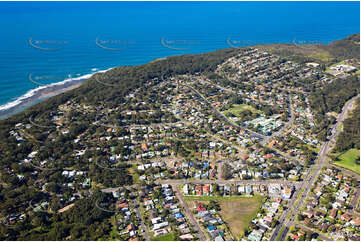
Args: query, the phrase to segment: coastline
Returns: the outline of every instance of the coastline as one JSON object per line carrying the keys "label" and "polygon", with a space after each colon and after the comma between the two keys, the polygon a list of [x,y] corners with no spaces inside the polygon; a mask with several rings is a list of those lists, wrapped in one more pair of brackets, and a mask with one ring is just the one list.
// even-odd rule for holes
{"label": "coastline", "polygon": [[[62,81],[40,86],[36,88],[30,90],[21,96],[0,106],[0,120],[3,120],[9,118],[14,115],[24,111],[28,108],[41,102],[49,98],[71,90],[79,87],[82,83],[90,78],[94,75],[99,73],[103,73],[113,69],[117,67],[117,66],[103,70],[99,70],[96,68],[92,68],[93,73],[85,74],[85,75],[73,78],[69,78]],[[165,60],[170,57],[180,56],[178,55],[167,55],[169,56],[159,57],[154,59],[146,63],[142,63],[141,65],[152,63],[159,61]],[[289,45],[289,43],[272,43],[266,45]],[[242,46],[236,47],[254,47],[267,46],[265,45],[250,45],[246,46]],[[300,45],[292,44],[295,46],[302,47],[300,46],[315,45],[313,44],[298,44]],[[213,52],[217,51],[222,49],[217,49],[208,52],[204,52],[196,54],[196,55]],[[335,41],[332,41],[325,46],[329,46]],[[223,49],[231,49],[230,47],[222,48]],[[357,35],[357,33],[347,36]],[[37,82],[33,81],[33,83],[38,84]],[[188,55],[186,54],[179,54],[182,55]]]}
{"label": "coastline", "polygon": [[26,93],[15,100],[0,106],[0,120],[6,119],[16,114],[25,110],[30,107],[39,103],[49,98],[79,87],[82,83],[90,78],[95,74],[99,73],[103,73],[114,68],[114,67],[108,69],[95,72],[90,74],[86,74],[82,76],[74,78],[65,79],[64,81],[54,83],[38,87],[30,90]]}
{"label": "coastline", "polygon": [[[13,101],[8,102],[0,106],[0,121],[9,118],[14,115],[24,111],[28,108],[48,99],[52,97],[71,90],[79,87],[82,83],[90,78],[94,75],[99,73],[103,73],[115,68],[117,66],[103,70],[99,70],[95,72],[83,75],[78,77],[70,78],[64,80],[60,82],[57,82],[41,86],[30,90],[23,95],[17,98]],[[166,59],[168,56],[157,58],[147,63],[150,63]],[[91,70],[95,70],[98,68],[94,68]]]}

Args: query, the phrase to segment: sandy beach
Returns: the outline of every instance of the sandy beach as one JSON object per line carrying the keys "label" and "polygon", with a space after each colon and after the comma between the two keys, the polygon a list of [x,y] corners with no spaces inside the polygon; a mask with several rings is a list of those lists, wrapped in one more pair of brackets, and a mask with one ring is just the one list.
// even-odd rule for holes
{"label": "sandy beach", "polygon": [[91,74],[87,74],[76,78],[67,79],[61,82],[51,84],[39,87],[31,90],[22,96],[13,101],[1,106],[0,107],[0,120],[2,120],[10,117],[13,115],[23,111],[32,106],[46,100],[51,97],[55,96],[78,87],[85,81],[95,74],[105,72],[113,68],[109,69],[100,71]]}

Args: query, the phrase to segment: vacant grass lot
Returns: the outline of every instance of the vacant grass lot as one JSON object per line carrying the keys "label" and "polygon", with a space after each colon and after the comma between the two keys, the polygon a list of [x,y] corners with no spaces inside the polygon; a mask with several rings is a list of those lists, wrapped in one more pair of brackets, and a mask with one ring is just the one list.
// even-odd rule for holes
{"label": "vacant grass lot", "polygon": [[332,163],[336,165],[350,170],[356,172],[354,173],[360,174],[360,165],[355,162],[356,160],[360,158],[360,150],[355,149],[351,149],[346,152],[338,156],[338,161],[334,163]]}
{"label": "vacant grass lot", "polygon": [[317,51],[313,53],[312,53],[310,57],[315,59],[317,60],[321,60],[323,62],[328,62],[332,60],[334,58],[328,53],[330,52],[324,51],[318,50],[320,51]]}
{"label": "vacant grass lot", "polygon": [[150,239],[153,241],[174,241],[175,239],[174,234],[172,233],[168,233],[170,234],[167,234]]}
{"label": "vacant grass lot", "polygon": [[190,208],[193,209],[196,201],[202,202],[206,204],[211,200],[219,201],[218,202],[221,208],[220,214],[223,220],[229,227],[232,233],[236,240],[240,240],[248,226],[251,221],[258,212],[262,204],[262,196],[257,195],[252,197],[217,197],[219,196],[211,197],[185,197],[188,202]]}
{"label": "vacant grass lot", "polygon": [[246,104],[232,105],[232,106],[233,107],[223,112],[224,115],[230,114],[230,113],[237,117],[239,117],[241,113],[247,110],[253,113],[262,113],[261,111],[256,109],[249,105]]}
{"label": "vacant grass lot", "polygon": [[302,44],[302,41],[296,39],[295,41],[296,45],[289,45],[273,44],[261,46],[257,46],[256,48],[267,51],[271,52],[273,54],[277,54],[289,59],[294,60],[312,62],[326,62],[330,61],[335,58],[326,50],[322,49],[317,45],[307,44]]}

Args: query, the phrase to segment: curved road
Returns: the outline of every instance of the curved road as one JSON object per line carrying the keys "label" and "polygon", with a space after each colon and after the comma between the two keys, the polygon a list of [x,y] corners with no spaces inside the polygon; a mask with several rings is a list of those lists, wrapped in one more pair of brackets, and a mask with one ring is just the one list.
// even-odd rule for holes
{"label": "curved road", "polygon": [[213,106],[200,92],[191,86],[190,85],[180,84],[182,85],[189,88],[190,89],[194,92],[205,101],[207,105],[217,114],[226,122],[230,125],[236,128],[242,129],[246,131],[259,139],[263,139],[267,137],[263,135],[248,129],[246,129],[236,124],[228,119],[225,115],[215,108]]}

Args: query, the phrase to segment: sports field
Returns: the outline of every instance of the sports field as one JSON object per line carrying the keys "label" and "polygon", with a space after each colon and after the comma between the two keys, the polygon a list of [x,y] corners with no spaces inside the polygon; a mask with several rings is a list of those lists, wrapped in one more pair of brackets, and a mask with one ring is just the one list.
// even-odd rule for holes
{"label": "sports field", "polygon": [[261,111],[256,109],[249,105],[245,104],[242,104],[238,105],[232,105],[232,108],[228,109],[225,111],[223,111],[223,114],[226,115],[231,113],[232,114],[237,117],[239,117],[241,113],[247,110],[253,113],[262,113]]}

